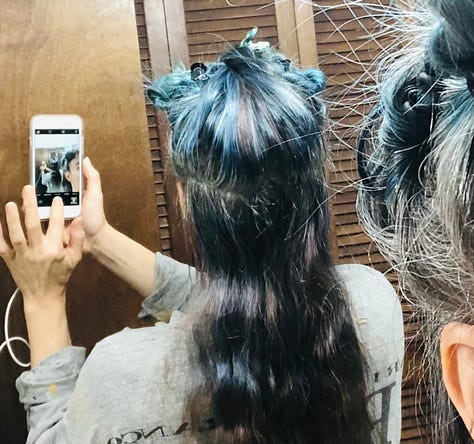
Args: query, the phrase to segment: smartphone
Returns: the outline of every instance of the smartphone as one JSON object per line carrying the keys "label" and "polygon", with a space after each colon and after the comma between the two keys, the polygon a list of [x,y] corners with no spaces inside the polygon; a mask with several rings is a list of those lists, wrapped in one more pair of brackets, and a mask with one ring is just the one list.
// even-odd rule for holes
{"label": "smartphone", "polygon": [[30,150],[31,168],[30,172],[31,184],[35,187],[37,199],[39,215],[42,220],[50,219],[51,213],[51,207],[54,197],[60,196],[64,204],[64,214],[66,219],[72,219],[80,215],[83,190],[82,170],[83,148],[83,122],[81,117],[77,115],[35,115],[30,122]]}

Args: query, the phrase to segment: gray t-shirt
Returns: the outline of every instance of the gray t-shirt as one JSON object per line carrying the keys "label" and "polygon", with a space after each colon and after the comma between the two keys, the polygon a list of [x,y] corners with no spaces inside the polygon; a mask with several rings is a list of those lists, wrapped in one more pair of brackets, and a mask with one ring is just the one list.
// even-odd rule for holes
{"label": "gray t-shirt", "polygon": [[[186,315],[196,275],[194,269],[157,253],[156,260],[156,285],[152,295],[143,302],[140,317],[155,316],[163,309],[174,309],[169,324],[158,323],[153,327],[134,329],[127,328],[99,342],[86,360],[83,347],[67,347],[46,358],[35,368],[20,375],[16,383],[20,398],[26,409],[29,433],[27,444],[116,444],[189,443],[189,424],[183,418],[187,397],[191,389],[190,367],[195,358],[195,351],[189,348],[189,334],[190,318]],[[393,288],[379,272],[361,265],[343,265],[336,268],[346,286],[357,330],[366,354],[370,371],[368,384],[371,392],[371,410],[377,442],[399,444],[401,421],[401,380],[404,344],[402,315],[400,305]],[[199,442],[210,442],[211,433],[203,422],[203,430]]]}

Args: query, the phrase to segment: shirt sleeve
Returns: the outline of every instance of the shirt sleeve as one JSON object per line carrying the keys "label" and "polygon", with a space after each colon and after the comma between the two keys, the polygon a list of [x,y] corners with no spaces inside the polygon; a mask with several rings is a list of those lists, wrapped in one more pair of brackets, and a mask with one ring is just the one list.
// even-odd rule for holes
{"label": "shirt sleeve", "polygon": [[49,444],[62,442],[62,419],[67,409],[69,400],[74,390],[79,373],[85,361],[86,348],[70,346],[60,350],[44,359],[34,368],[21,374],[16,381],[16,387],[19,393],[19,400],[23,403],[26,413],[28,432],[27,444]]}
{"label": "shirt sleeve", "polygon": [[143,301],[141,310],[137,316],[142,319],[149,318],[157,319],[159,313],[165,310],[179,310],[184,312],[188,312],[192,304],[194,291],[196,280],[196,272],[195,268],[177,261],[158,252],[155,259],[155,284],[152,293]]}

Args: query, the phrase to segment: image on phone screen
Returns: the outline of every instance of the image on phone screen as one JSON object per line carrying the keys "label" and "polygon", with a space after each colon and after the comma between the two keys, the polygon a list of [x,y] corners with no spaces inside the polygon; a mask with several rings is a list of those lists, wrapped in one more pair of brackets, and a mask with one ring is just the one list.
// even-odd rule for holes
{"label": "image on phone screen", "polygon": [[80,202],[80,166],[81,159],[80,152],[80,133],[79,129],[34,129],[34,149],[35,163],[34,167],[35,177],[35,186],[37,197],[38,207],[45,207],[51,206],[53,198],[61,195],[64,205],[78,205]]}

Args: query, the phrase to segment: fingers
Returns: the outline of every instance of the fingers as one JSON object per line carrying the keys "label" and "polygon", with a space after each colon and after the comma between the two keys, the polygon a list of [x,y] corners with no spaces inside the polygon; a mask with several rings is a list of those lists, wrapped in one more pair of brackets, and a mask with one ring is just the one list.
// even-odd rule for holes
{"label": "fingers", "polygon": [[73,220],[70,227],[69,232],[70,235],[68,248],[71,252],[76,260],[78,261],[82,258],[82,253],[83,245],[85,237],[85,233],[82,227],[81,223],[81,219],[80,217]]}
{"label": "fingers", "polygon": [[46,237],[47,235],[48,240],[59,245],[63,246],[64,222],[64,207],[62,199],[59,197],[54,197],[51,208],[51,215],[47,232]]}
{"label": "fingers", "polygon": [[10,202],[6,204],[5,208],[7,224],[11,243],[14,249],[19,252],[23,252],[27,248],[27,244],[23,229],[20,222],[20,218],[17,206],[14,202]]}
{"label": "fingers", "polygon": [[36,194],[34,188],[30,185],[28,185],[23,188],[22,194],[23,200],[23,206],[25,218],[25,227],[29,245],[33,247],[40,245],[43,238],[43,234],[41,226],[41,222],[39,217],[36,199]]}
{"label": "fingers", "polygon": [[99,172],[92,166],[90,159],[86,157],[83,162],[83,172],[87,182],[86,191],[89,194],[97,194],[102,195],[101,185],[101,181]]}
{"label": "fingers", "polygon": [[4,258],[5,259],[10,257],[12,252],[5,239],[3,234],[3,230],[1,222],[0,223],[0,257]]}

